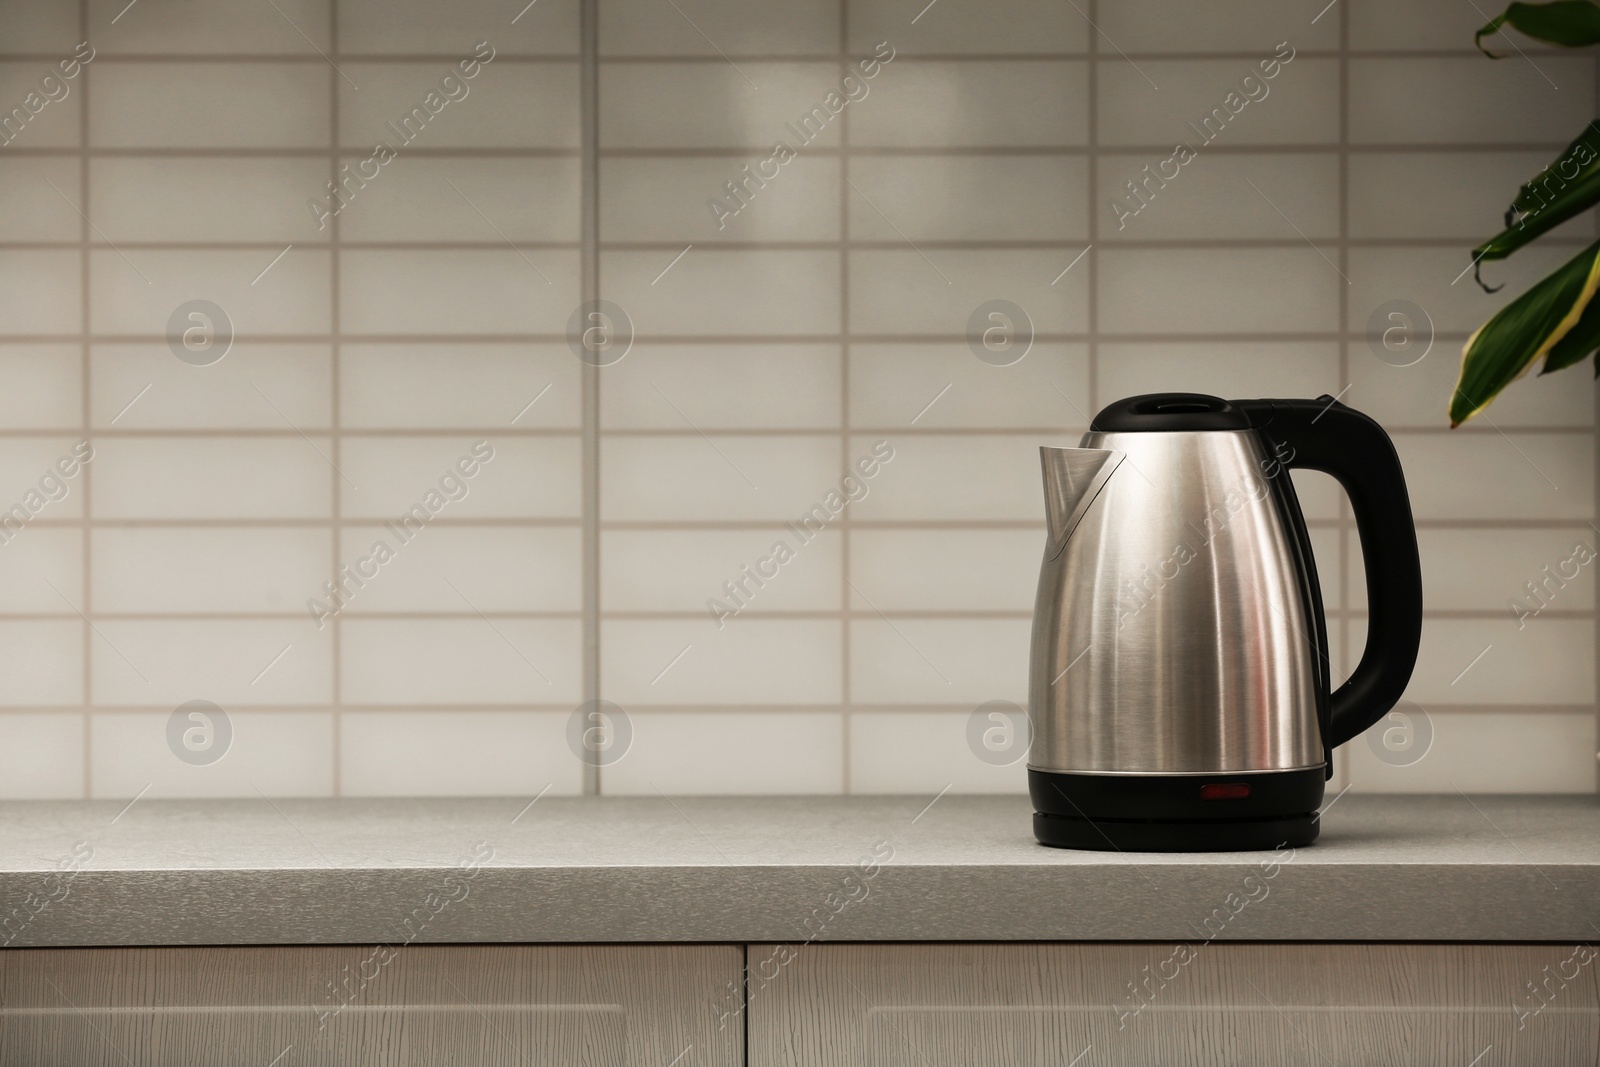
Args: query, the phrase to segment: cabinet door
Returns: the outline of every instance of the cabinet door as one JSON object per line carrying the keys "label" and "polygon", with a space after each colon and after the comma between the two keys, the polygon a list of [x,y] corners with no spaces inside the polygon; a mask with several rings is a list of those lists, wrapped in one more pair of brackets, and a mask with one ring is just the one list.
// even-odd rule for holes
{"label": "cabinet door", "polygon": [[917,944],[749,946],[749,1067],[954,1067],[984,1065],[1071,1067],[1214,1065],[1283,1067],[1547,1064],[1600,1063],[1600,1002],[1593,949],[1573,945],[1250,944],[1197,942],[1184,946],[1142,944]]}
{"label": "cabinet door", "polygon": [[743,1062],[742,1027],[717,1027],[714,1009],[741,974],[742,954],[738,946],[639,946],[415,945],[394,950],[364,946],[61,949],[31,949],[0,952],[0,1063],[42,1067],[189,1067],[196,1064],[237,1064],[258,1067],[473,1064],[486,1067],[649,1064],[658,1067],[732,1067]]}

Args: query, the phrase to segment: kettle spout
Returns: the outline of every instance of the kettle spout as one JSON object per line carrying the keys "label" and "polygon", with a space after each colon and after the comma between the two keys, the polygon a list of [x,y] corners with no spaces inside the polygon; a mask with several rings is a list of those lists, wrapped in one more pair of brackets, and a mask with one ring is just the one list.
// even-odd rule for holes
{"label": "kettle spout", "polygon": [[1060,553],[1071,534],[1097,495],[1124,459],[1124,453],[1105,449],[1041,447],[1049,542],[1048,557],[1052,558]]}

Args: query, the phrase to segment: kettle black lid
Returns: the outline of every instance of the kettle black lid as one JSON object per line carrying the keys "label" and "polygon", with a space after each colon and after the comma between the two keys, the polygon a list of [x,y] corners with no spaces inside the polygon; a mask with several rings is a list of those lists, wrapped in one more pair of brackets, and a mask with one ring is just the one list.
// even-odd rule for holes
{"label": "kettle black lid", "polygon": [[1251,423],[1245,412],[1226,400],[1205,394],[1185,393],[1157,393],[1129,397],[1106,406],[1096,415],[1090,426],[1090,431],[1105,432],[1241,430],[1251,429]]}

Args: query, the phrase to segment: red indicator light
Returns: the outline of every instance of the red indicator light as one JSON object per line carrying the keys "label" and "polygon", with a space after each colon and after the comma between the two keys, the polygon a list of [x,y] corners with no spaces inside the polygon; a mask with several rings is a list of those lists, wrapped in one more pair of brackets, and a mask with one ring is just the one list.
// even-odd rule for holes
{"label": "red indicator light", "polygon": [[1200,800],[1239,799],[1248,797],[1250,793],[1250,785],[1241,783],[1203,784],[1200,789]]}

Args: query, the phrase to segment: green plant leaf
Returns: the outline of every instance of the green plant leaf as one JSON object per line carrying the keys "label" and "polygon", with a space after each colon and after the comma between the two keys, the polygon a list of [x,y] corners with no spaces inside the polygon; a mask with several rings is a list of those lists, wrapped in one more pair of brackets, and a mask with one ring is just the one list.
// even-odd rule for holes
{"label": "green plant leaf", "polygon": [[1473,249],[1474,262],[1502,259],[1551,229],[1600,203],[1600,119],[1592,120],[1559,156],[1519,189],[1505,217],[1505,230]]}
{"label": "green plant leaf", "polygon": [[[1451,427],[1457,426],[1487,406],[1509,383],[1524,375],[1540,358],[1546,358],[1546,371],[1572,364],[1592,349],[1600,333],[1600,323],[1589,323],[1561,353],[1559,366],[1550,364],[1549,356],[1560,342],[1586,321],[1600,284],[1600,241],[1595,242],[1498,312],[1469,338],[1463,349],[1461,372],[1449,408]],[[1573,346],[1582,350],[1574,356],[1570,350]]]}
{"label": "green plant leaf", "polygon": [[1513,3],[1476,33],[1475,44],[1490,58],[1504,58],[1488,51],[1482,43],[1483,38],[1498,32],[1507,25],[1528,37],[1551,44],[1567,47],[1579,47],[1600,43],[1600,7],[1588,0],[1557,0],[1545,4]]}
{"label": "green plant leaf", "polygon": [[1585,306],[1577,322],[1551,346],[1539,374],[1543,375],[1567,368],[1581,361],[1600,348],[1600,299],[1591,298]]}

